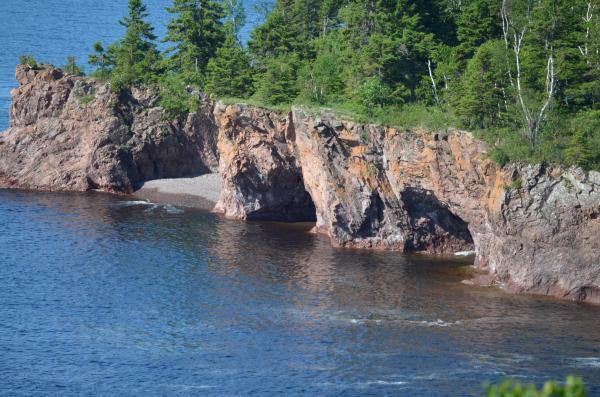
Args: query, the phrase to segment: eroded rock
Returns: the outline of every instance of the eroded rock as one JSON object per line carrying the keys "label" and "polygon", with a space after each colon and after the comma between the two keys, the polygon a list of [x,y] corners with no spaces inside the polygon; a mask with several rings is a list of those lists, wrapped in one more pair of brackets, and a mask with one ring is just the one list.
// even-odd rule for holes
{"label": "eroded rock", "polygon": [[137,183],[153,179],[195,175],[218,169],[224,184],[215,210],[233,219],[252,220],[316,221],[315,231],[329,235],[333,244],[344,247],[450,254],[459,251],[476,251],[475,265],[490,274],[474,281],[502,286],[509,291],[545,294],[568,299],[600,303],[600,173],[554,167],[526,166],[497,167],[489,160],[485,144],[466,132],[453,130],[441,131],[405,130],[343,121],[328,112],[313,113],[299,108],[286,115],[245,105],[214,104],[202,97],[203,106],[184,120],[167,120],[151,91],[137,87],[119,98],[104,85],[65,74],[49,67],[41,70],[19,67],[16,74],[21,87],[13,91],[10,129],[0,136],[0,186],[50,190],[77,190],[100,189],[112,192],[130,192]]}
{"label": "eroded rock", "polygon": [[305,189],[302,174],[294,156],[292,126],[289,115],[282,115],[272,112],[240,105],[226,105],[218,104],[215,108],[215,119],[218,126],[218,148],[220,155],[220,172],[223,178],[223,189],[215,210],[231,218],[247,220],[314,221],[315,211],[311,198]]}
{"label": "eroded rock", "polygon": [[[144,88],[132,89],[130,93],[119,96],[110,91],[107,85],[69,75],[51,67],[32,69],[26,66],[18,66],[16,74],[20,87],[12,91],[13,100],[10,112],[10,128],[0,136],[0,186],[48,190],[81,191],[96,189],[112,192],[131,192],[137,184],[145,180],[201,174],[217,168],[218,156],[214,140],[215,132],[202,116],[193,113],[184,121],[168,120],[156,103],[156,96]],[[201,108],[198,113],[212,114],[212,105],[207,109]]]}

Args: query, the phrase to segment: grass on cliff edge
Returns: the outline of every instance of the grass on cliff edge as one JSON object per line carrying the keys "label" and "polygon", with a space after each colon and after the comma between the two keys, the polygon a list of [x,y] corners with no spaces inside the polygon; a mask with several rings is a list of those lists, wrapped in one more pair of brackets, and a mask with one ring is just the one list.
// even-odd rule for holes
{"label": "grass on cliff edge", "polygon": [[341,119],[366,124],[372,124],[383,125],[403,129],[421,128],[427,130],[445,130],[459,124],[451,113],[438,107],[432,107],[419,104],[406,105],[402,107],[391,107],[379,108],[369,113],[365,112],[362,106],[352,103],[337,103],[322,107],[307,103],[269,104],[255,98],[246,99],[230,97],[218,99],[225,104],[245,104],[271,110],[280,113],[289,112],[293,106],[302,106],[310,112],[331,111]]}
{"label": "grass on cliff edge", "polygon": [[[488,144],[491,160],[502,166],[511,163],[540,164],[558,164],[564,166],[579,166],[587,170],[600,170],[600,110],[575,117],[566,117],[560,114],[555,114],[547,119],[540,131],[536,144],[532,146],[525,136],[524,130],[512,127],[477,130],[472,131],[475,136]],[[226,104],[246,104],[271,110],[281,114],[291,111],[292,106],[301,106],[315,115],[324,110],[329,111],[341,119],[360,123],[384,125],[401,129],[413,129],[418,128],[428,131],[446,131],[453,128],[460,129],[460,122],[449,108],[441,106],[429,106],[422,104],[409,104],[402,106],[389,106],[374,109],[368,112],[360,105],[353,103],[337,103],[321,107],[313,104],[299,103],[272,105],[255,98],[246,99],[236,98],[222,98],[221,101]]]}

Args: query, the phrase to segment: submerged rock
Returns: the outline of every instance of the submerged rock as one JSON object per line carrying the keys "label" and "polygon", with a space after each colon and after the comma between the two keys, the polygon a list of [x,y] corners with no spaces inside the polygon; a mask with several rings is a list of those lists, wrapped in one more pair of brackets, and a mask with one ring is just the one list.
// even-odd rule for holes
{"label": "submerged rock", "polygon": [[327,234],[335,246],[447,254],[475,252],[475,265],[490,275],[473,279],[480,284],[499,284],[509,291],[545,294],[579,301],[600,302],[600,173],[540,166],[513,166],[500,168],[489,160],[485,144],[466,132],[454,130],[442,131],[405,130],[343,121],[326,111],[313,113],[298,107],[286,115],[245,105],[214,105],[205,99],[199,109],[184,120],[168,120],[152,92],[139,87],[117,97],[106,85],[67,75],[53,68],[35,70],[21,66],[16,70],[20,87],[13,91],[10,129],[0,136],[0,186],[50,190],[78,190],[99,189],[111,192],[131,192],[138,183],[154,179],[197,175],[219,169],[223,185],[215,210],[238,220],[316,221],[315,232]]}

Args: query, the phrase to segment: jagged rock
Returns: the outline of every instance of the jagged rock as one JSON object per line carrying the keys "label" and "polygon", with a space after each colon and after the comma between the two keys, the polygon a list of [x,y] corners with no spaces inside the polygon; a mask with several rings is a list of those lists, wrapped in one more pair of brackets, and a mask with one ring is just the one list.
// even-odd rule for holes
{"label": "jagged rock", "polygon": [[[166,120],[163,111],[156,106],[155,96],[147,89],[135,88],[127,95],[116,96],[107,85],[65,74],[51,67],[32,69],[26,66],[18,66],[16,74],[20,87],[12,91],[13,100],[10,112],[10,128],[0,136],[0,186],[50,190],[84,191],[91,189],[99,189],[111,192],[131,192],[138,183],[152,179],[201,174],[217,168],[218,162],[213,127],[202,117],[192,113],[184,122]],[[210,114],[211,110],[199,109],[200,113]]]}
{"label": "jagged rock", "polygon": [[475,265],[489,273],[475,282],[500,285],[510,291],[553,295],[568,299],[600,303],[600,173],[540,166],[512,166],[501,169],[489,161],[485,144],[466,132],[454,130],[442,131],[405,130],[343,121],[325,110],[314,114],[299,108],[286,115],[243,105],[212,105],[205,97],[202,106],[185,120],[167,121],[152,91],[139,87],[118,98],[106,85],[70,76],[51,68],[36,70],[19,66],[16,74],[21,87],[13,91],[10,129],[0,136],[0,186],[50,190],[86,190],[94,188],[112,192],[130,192],[139,181],[198,174],[218,168],[224,183],[216,210],[231,218],[294,221],[316,220],[315,231],[328,235],[336,246],[436,253],[476,251]]}
{"label": "jagged rock", "polygon": [[293,150],[293,138],[289,116],[281,116],[273,112],[240,105],[225,106],[219,103],[215,108],[215,117],[218,128],[218,147],[220,155],[220,172],[223,178],[223,187],[220,199],[214,209],[230,218],[243,219],[256,219],[290,221],[314,221],[315,208],[310,197],[305,190],[301,171],[297,165]]}

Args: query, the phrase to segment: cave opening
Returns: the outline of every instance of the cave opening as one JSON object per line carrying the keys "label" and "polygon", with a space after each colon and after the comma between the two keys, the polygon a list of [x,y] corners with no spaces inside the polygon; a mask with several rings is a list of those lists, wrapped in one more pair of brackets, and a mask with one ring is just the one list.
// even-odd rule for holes
{"label": "cave opening", "polygon": [[[315,205],[310,193],[306,190],[301,173],[292,178],[287,175],[273,185],[278,186],[277,189],[268,188],[264,191],[253,186],[253,192],[247,197],[253,197],[261,203],[257,209],[248,213],[247,220],[270,221],[293,223],[316,223],[317,218]],[[240,185],[246,186],[252,185],[252,183],[244,183]]]}
{"label": "cave opening", "polygon": [[447,254],[474,250],[474,242],[468,227],[468,223],[451,211],[446,204],[440,201],[433,191],[420,188],[405,188],[402,194],[403,202],[408,213],[413,234],[408,247],[409,251]]}

